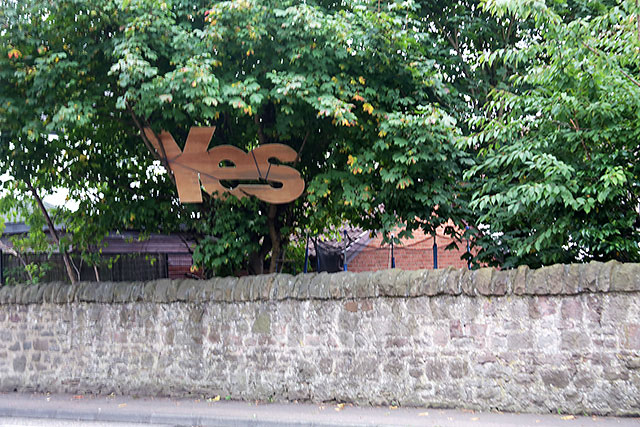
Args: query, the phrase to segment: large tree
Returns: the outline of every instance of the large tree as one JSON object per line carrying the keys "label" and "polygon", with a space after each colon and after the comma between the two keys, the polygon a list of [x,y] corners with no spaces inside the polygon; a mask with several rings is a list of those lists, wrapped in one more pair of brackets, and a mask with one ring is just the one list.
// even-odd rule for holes
{"label": "large tree", "polygon": [[[162,177],[149,172],[152,161],[131,128],[130,117],[116,108],[116,79],[108,74],[113,58],[114,36],[119,30],[115,3],[15,1],[3,1],[0,10],[0,37],[3,41],[0,62],[0,169],[11,178],[3,182],[4,206],[35,205],[35,209],[21,209],[22,214],[29,216],[28,221],[37,221],[38,215],[48,226],[52,249],[62,252],[71,282],[77,280],[78,273],[67,253],[70,247],[87,255],[110,229],[143,228],[154,221],[154,229],[164,230],[174,220],[176,207]],[[59,189],[69,190],[69,197],[79,202],[79,207],[75,212],[61,211],[55,219],[42,202],[43,198]],[[53,222],[64,223],[69,233],[59,234]]]}
{"label": "large tree", "polygon": [[[429,233],[449,219],[462,226],[464,210],[459,198],[458,182],[468,157],[457,145],[457,121],[443,107],[453,104],[450,83],[436,60],[435,36],[412,2],[281,2],[240,0],[223,2],[132,0],[3,2],[0,18],[2,47],[0,54],[0,123],[3,141],[1,166],[18,181],[43,193],[65,187],[82,203],[78,212],[67,212],[67,223],[82,239],[75,246],[86,247],[109,229],[131,227],[149,230],[170,230],[181,224],[209,236],[200,242],[195,259],[222,274],[246,267],[252,272],[273,271],[284,247],[294,233],[317,232],[346,220],[370,229],[387,230],[402,222],[409,232],[419,226]],[[266,143],[285,143],[300,153],[294,165],[301,172],[308,186],[300,200],[276,206],[255,199],[205,198],[203,205],[179,206],[165,158],[140,131],[148,125],[157,133],[168,130],[182,146],[191,126],[216,126],[211,145],[230,144],[246,150]]]}
{"label": "large tree", "polygon": [[593,2],[555,6],[536,1],[515,1],[506,3],[487,1],[484,6],[498,16],[510,13],[535,24],[535,31],[517,48],[494,51],[486,60],[525,64],[525,69],[513,77],[514,90],[494,90],[483,116],[474,123],[483,130],[469,139],[471,146],[479,150],[478,164],[465,175],[475,192],[472,206],[481,213],[480,222],[487,227],[478,243],[483,249],[479,259],[509,267],[522,264],[537,266],[546,264],[605,260],[640,261],[640,224],[638,210],[640,199],[640,167],[638,161],[640,148],[640,11],[636,1],[623,1],[613,5],[606,2]]}

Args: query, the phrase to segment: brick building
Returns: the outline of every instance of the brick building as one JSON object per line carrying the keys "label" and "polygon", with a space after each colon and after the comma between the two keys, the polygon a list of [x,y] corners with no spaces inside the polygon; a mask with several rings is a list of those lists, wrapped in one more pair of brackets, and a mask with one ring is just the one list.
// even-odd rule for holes
{"label": "brick building", "polygon": [[[373,271],[390,268],[392,264],[392,255],[391,244],[382,244],[383,238],[381,234],[371,238],[369,232],[364,232],[347,246],[347,269],[354,272]],[[394,245],[393,252],[396,268],[408,270],[425,269],[434,269],[434,236],[426,235],[420,230],[415,230],[411,239],[402,239],[401,244]],[[435,240],[437,245],[437,268],[444,268],[448,267],[463,268],[468,267],[467,261],[461,258],[467,251],[467,241],[457,242],[458,249],[448,250],[444,249],[454,240],[449,236],[444,234],[444,227],[437,229]]]}

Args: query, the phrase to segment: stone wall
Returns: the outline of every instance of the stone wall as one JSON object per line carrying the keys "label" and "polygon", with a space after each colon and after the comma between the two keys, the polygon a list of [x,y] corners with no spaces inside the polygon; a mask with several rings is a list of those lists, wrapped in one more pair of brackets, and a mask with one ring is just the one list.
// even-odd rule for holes
{"label": "stone wall", "polygon": [[160,281],[145,283],[83,283],[76,286],[52,284],[0,288],[0,391],[40,391],[105,394],[230,396],[234,399],[271,401],[293,400],[354,402],[367,405],[388,404],[512,411],[640,415],[640,265],[611,262],[506,271],[482,270],[383,271],[372,273],[277,275],[197,281]]}

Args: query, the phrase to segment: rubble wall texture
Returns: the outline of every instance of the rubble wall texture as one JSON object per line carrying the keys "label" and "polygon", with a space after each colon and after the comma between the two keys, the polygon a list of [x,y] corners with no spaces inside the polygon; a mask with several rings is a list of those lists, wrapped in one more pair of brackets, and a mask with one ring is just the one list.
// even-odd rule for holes
{"label": "rubble wall texture", "polygon": [[327,401],[512,411],[640,415],[640,265],[611,262],[505,271],[456,269],[411,271],[391,270],[369,273],[278,275],[198,281],[159,281],[144,283],[83,283],[78,285],[48,284],[0,288],[0,391],[47,391],[52,392],[186,396],[230,396],[234,399],[270,401]]}

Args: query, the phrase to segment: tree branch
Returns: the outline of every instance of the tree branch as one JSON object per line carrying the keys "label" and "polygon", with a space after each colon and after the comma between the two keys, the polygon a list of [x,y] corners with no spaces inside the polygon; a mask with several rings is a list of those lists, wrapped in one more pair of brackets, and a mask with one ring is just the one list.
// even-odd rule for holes
{"label": "tree branch", "polygon": [[20,261],[24,268],[28,276],[30,281],[33,281],[33,277],[29,270],[26,262],[24,258],[21,254],[11,247],[1,242],[0,243],[0,250],[16,257]]}
{"label": "tree branch", "polygon": [[299,162],[301,159],[301,154],[306,144],[308,138],[310,134],[310,130],[308,130],[298,151],[297,154],[295,161],[293,163],[294,168]]}
{"label": "tree branch", "polygon": [[161,162],[163,166],[167,171],[171,181],[175,186],[175,178],[169,165],[167,158],[166,152],[163,145],[162,141],[156,133],[152,130],[160,148],[161,153],[157,153],[153,145],[144,132],[144,128],[128,103],[126,103],[126,107],[130,114],[136,126],[137,127],[145,145],[149,151],[155,158]]}
{"label": "tree branch", "polygon": [[[581,143],[586,154],[588,160],[591,161],[591,158],[590,153],[582,137],[583,136],[579,134]],[[575,122],[573,119],[569,119],[574,129],[578,134],[581,130],[576,118]]]}
{"label": "tree branch", "polygon": [[25,178],[25,182],[28,188],[31,192],[47,223],[51,237],[60,249],[62,254],[68,276],[72,284],[76,284],[77,280],[73,269],[75,266],[72,267],[72,262],[67,251],[60,248],[60,240],[53,223],[43,203],[36,190],[33,186],[29,178]]}
{"label": "tree branch", "polygon": [[452,47],[456,50],[456,55],[460,55],[458,43],[447,33],[445,31],[444,27],[437,21],[433,21],[436,26],[445,36],[449,41]]}
{"label": "tree branch", "polygon": [[[620,67],[618,67],[622,75],[635,85],[640,88],[640,82],[638,81],[630,75]],[[588,44],[584,42],[581,42],[584,46],[598,57],[602,57],[603,53],[597,50]],[[640,20],[639,22],[639,27],[640,25]],[[640,37],[640,32],[639,35]]]}

